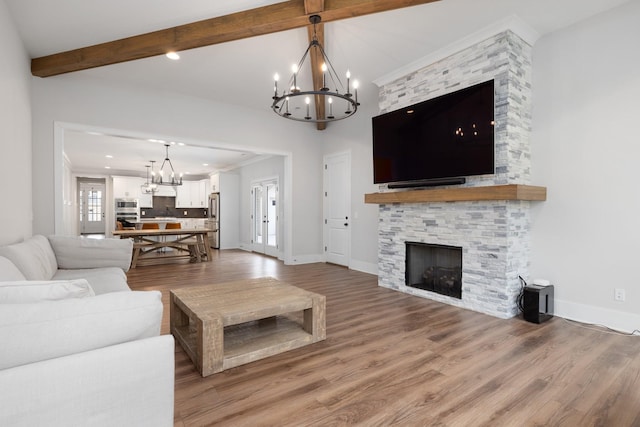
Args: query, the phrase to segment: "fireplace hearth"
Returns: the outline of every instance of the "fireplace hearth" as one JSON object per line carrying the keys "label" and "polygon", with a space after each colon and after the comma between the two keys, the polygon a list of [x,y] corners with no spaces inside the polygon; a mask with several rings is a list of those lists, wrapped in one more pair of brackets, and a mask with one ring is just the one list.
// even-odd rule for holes
{"label": "fireplace hearth", "polygon": [[462,248],[458,247],[416,242],[406,242],[406,255],[405,282],[406,286],[429,291],[459,299],[462,299]]}

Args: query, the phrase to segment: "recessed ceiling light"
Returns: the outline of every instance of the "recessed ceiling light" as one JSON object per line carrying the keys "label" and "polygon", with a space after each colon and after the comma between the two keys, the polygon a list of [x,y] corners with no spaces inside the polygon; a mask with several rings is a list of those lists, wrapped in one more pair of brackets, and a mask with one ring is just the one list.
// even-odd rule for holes
{"label": "recessed ceiling light", "polygon": [[209,166],[209,164],[208,163],[204,163],[201,165],[205,166]]}
{"label": "recessed ceiling light", "polygon": [[178,53],[174,52],[168,52],[167,54],[166,52],[166,57],[172,60],[176,60],[180,59],[180,57]]}
{"label": "recessed ceiling light", "polygon": [[182,142],[179,142],[178,144],[179,146],[183,146],[186,145]]}
{"label": "recessed ceiling light", "polygon": [[106,158],[113,158],[113,156],[111,155],[105,155]]}
{"label": "recessed ceiling light", "polygon": [[105,166],[105,169],[111,169],[111,167],[109,166]]}

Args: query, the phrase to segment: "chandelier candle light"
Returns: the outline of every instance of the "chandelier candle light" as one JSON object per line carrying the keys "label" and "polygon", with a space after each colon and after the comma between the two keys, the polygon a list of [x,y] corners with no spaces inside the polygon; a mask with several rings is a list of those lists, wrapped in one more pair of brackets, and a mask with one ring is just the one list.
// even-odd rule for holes
{"label": "chandelier candle light", "polygon": [[157,190],[157,184],[154,183],[149,181],[149,168],[151,168],[152,172],[152,176],[154,176],[153,167],[153,163],[155,163],[155,161],[150,161],[151,163],[151,167],[150,165],[146,165],[146,180],[145,184],[141,185],[141,189],[143,193],[149,194],[153,194],[158,191]]}
{"label": "chandelier candle light", "polygon": [[[278,91],[278,83],[280,76],[276,73],[274,77],[274,89],[273,102],[271,107],[276,114],[288,119],[318,123],[340,120],[349,117],[355,113],[359,104],[357,95],[358,81],[353,82],[354,95],[350,93],[350,81],[351,75],[348,69],[346,73],[346,91],[317,37],[316,26],[321,20],[320,15],[313,15],[308,18],[313,25],[313,37],[299,63],[292,66],[292,75],[288,89],[284,89],[280,95]],[[318,56],[323,62],[321,66],[322,76],[322,88],[302,91],[298,85],[298,75],[311,49],[316,49]],[[315,118],[311,116],[311,100],[314,96],[316,100],[316,106],[324,104],[325,108],[328,108],[328,115],[316,111]],[[347,104],[343,113],[334,114],[334,110],[340,110],[339,106],[333,104],[342,99]],[[331,90],[329,84],[336,88]]]}
{"label": "chandelier candle light", "polygon": [[[152,171],[152,180],[154,184],[161,185],[174,186],[178,186],[182,185],[182,172],[177,178],[170,159],[168,153],[169,144],[165,144],[166,152],[166,156],[163,162],[157,175]],[[167,162],[170,168],[169,179],[165,180],[164,175],[164,169]]]}

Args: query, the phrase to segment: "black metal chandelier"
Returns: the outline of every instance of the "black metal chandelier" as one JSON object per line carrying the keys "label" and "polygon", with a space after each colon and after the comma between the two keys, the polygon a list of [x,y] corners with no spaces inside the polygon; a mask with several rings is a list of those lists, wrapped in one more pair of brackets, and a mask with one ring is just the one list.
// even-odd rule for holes
{"label": "black metal chandelier", "polygon": [[[168,152],[169,144],[165,144],[166,151],[166,155],[157,175],[152,169],[152,183],[157,185],[178,186],[182,185],[182,173],[177,177],[169,157]],[[166,177],[165,176],[165,164],[168,163],[170,170],[167,170]]]}
{"label": "black metal chandelier", "polygon": [[[354,81],[352,87],[350,80],[351,76],[348,69],[346,73],[346,91],[336,72],[317,37],[316,26],[321,20],[320,15],[313,15],[308,18],[313,25],[313,37],[303,56],[298,64],[293,65],[292,72],[288,87],[280,94],[278,90],[279,74],[274,75],[275,82],[272,108],[275,113],[282,117],[293,120],[320,123],[340,120],[351,116],[356,112],[359,105],[357,97],[358,82]],[[302,90],[297,86],[299,73],[311,49],[315,49],[322,61],[322,87],[318,90]],[[313,116],[311,102],[314,101],[313,109],[316,110]],[[318,112],[316,106],[325,107]],[[355,94],[350,93],[351,87]],[[329,86],[336,88],[331,90]]]}

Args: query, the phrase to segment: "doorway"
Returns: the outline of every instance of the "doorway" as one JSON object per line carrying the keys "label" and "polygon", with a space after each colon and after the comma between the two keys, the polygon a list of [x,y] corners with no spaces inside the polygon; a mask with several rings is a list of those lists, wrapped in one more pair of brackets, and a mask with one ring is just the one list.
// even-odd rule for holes
{"label": "doorway", "polygon": [[278,217],[279,203],[278,177],[259,181],[253,181],[251,188],[251,195],[252,201],[251,205],[252,235],[252,250],[261,253],[271,256],[278,257],[279,233]]}
{"label": "doorway", "polygon": [[351,159],[350,152],[343,152],[324,156],[323,174],[324,198],[324,214],[323,234],[325,261],[349,267],[350,258],[350,243],[351,239],[350,226],[351,196],[350,192],[351,186]]}
{"label": "doorway", "polygon": [[106,230],[105,217],[106,184],[104,179],[100,179],[78,178],[78,213],[80,234],[84,235],[91,234],[105,234]]}

